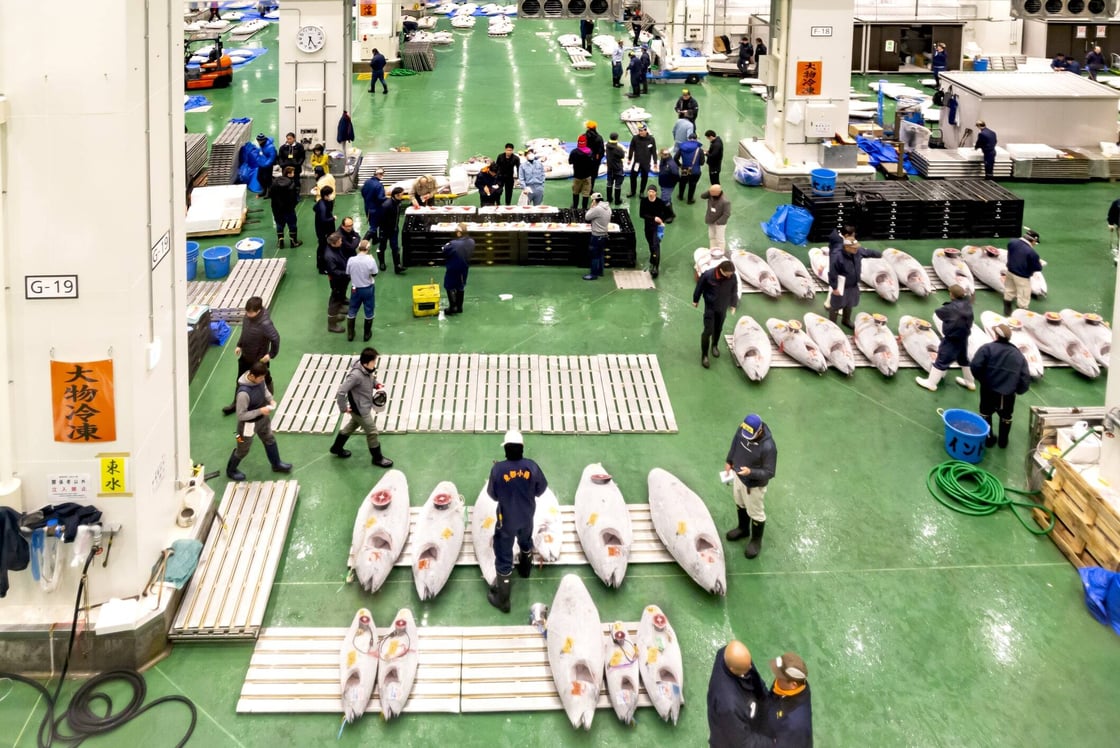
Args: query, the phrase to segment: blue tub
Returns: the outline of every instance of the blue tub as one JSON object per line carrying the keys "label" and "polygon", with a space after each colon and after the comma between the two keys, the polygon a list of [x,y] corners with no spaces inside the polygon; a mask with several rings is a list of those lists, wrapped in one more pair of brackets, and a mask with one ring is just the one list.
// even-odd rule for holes
{"label": "blue tub", "polygon": [[265,239],[256,237],[249,237],[236,243],[235,247],[238,253],[238,260],[253,259],[263,259],[263,251],[265,244]]}
{"label": "blue tub", "polygon": [[230,260],[232,253],[232,249],[228,246],[216,246],[203,250],[202,255],[206,278],[211,280],[223,278],[229,274],[230,270]]}
{"label": "blue tub", "polygon": [[945,425],[945,449],[951,458],[973,464],[980,463],[983,457],[986,439],[990,432],[990,426],[979,414],[959,409],[951,409],[939,412]]}
{"label": "blue tub", "polygon": [[838,173],[831,169],[820,168],[812,170],[810,176],[813,195],[830,196],[834,193]]}
{"label": "blue tub", "polygon": [[199,252],[199,243],[194,241],[186,241],[187,281],[194,281],[197,275],[197,263]]}

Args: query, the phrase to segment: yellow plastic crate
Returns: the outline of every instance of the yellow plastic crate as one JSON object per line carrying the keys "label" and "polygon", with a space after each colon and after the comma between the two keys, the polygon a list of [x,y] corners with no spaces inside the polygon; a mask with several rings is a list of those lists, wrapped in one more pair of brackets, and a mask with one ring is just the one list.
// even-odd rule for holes
{"label": "yellow plastic crate", "polygon": [[440,306],[440,292],[438,283],[412,285],[413,317],[435,316],[439,314]]}

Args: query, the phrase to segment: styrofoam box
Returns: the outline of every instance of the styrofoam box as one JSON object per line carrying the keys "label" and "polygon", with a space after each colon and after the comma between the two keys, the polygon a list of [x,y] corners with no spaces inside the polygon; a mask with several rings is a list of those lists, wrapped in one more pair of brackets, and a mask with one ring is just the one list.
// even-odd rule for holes
{"label": "styrofoam box", "polygon": [[[1064,457],[1066,461],[1079,464],[1097,464],[1100,459],[1101,440],[1097,434],[1092,434],[1083,440],[1077,447]],[[1077,440],[1072,427],[1057,429],[1057,448],[1063,452],[1067,449]]]}

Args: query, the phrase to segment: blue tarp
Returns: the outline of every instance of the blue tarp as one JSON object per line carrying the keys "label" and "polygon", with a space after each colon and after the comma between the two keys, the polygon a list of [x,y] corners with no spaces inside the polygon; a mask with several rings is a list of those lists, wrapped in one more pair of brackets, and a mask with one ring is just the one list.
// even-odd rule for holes
{"label": "blue tarp", "polygon": [[1086,604],[1094,618],[1103,624],[1111,627],[1116,633],[1120,635],[1120,573],[1096,567],[1088,567],[1079,569],[1085,593]]}
{"label": "blue tarp", "polygon": [[[869,164],[874,167],[881,163],[897,163],[897,151],[892,147],[876,139],[857,136],[858,147],[869,156]],[[919,171],[912,165],[908,155],[904,157],[903,167],[906,173],[912,175],[918,175]]]}
{"label": "blue tarp", "polygon": [[[268,52],[268,49],[263,47],[232,47],[242,52],[250,53],[248,59],[243,62],[233,64],[234,71],[240,70],[252,62],[257,58]],[[229,49],[226,49],[226,53],[229,54]]]}
{"label": "blue tarp", "polygon": [[208,106],[212,103],[205,96],[199,95],[192,95],[185,101],[185,111]]}
{"label": "blue tarp", "polygon": [[808,210],[800,206],[784,205],[779,205],[768,221],[760,224],[761,228],[768,238],[776,242],[788,242],[801,245],[805,243],[814,218]]}

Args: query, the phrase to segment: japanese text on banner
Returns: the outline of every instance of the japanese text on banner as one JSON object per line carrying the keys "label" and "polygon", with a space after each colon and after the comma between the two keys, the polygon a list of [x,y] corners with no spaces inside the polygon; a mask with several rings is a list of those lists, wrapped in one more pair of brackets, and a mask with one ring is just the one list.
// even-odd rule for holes
{"label": "japanese text on banner", "polygon": [[89,362],[50,361],[51,391],[55,441],[75,443],[103,443],[116,441],[115,398],[113,379],[113,361],[109,359]]}

